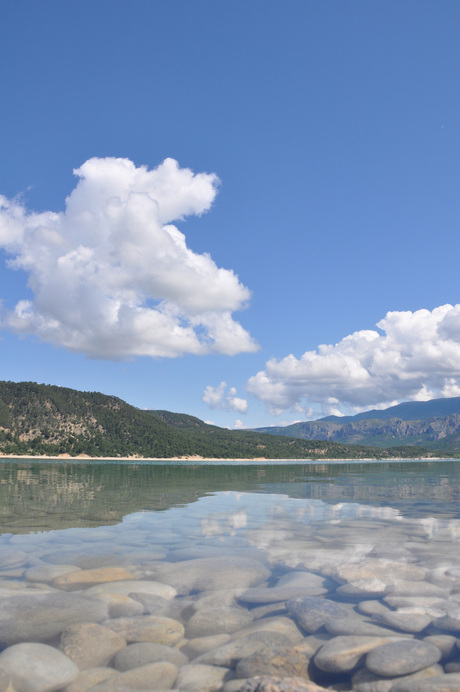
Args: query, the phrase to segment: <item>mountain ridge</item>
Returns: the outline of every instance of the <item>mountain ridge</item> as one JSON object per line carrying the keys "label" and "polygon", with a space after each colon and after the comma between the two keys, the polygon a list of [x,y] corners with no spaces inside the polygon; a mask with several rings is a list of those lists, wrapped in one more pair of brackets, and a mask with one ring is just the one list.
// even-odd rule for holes
{"label": "mountain ridge", "polygon": [[342,417],[330,416],[316,420],[297,423],[282,427],[257,428],[256,431],[274,435],[295,437],[299,439],[315,439],[335,441],[351,444],[365,444],[377,447],[386,447],[415,444],[443,453],[460,454],[460,396],[451,398],[435,399],[425,402],[406,402],[381,410],[374,409],[351,416]]}
{"label": "mountain ridge", "polygon": [[405,402],[383,409],[373,409],[356,414],[352,416],[335,416],[333,415],[321,418],[322,421],[343,423],[367,419],[381,419],[398,418],[402,420],[424,420],[436,417],[442,417],[454,413],[460,413],[460,397],[434,399],[426,401]]}

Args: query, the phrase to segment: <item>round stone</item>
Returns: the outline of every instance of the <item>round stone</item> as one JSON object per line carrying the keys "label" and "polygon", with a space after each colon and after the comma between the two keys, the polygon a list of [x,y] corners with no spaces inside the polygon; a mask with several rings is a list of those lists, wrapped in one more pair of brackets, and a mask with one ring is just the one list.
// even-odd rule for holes
{"label": "round stone", "polygon": [[405,632],[417,633],[421,632],[431,623],[433,618],[423,612],[415,612],[411,610],[405,611],[401,610],[395,612],[391,611],[379,616],[379,620],[386,625]]}
{"label": "round stone", "polygon": [[184,628],[182,624],[174,619],[157,616],[146,616],[148,615],[128,618],[118,618],[105,621],[104,624],[122,637],[128,642],[143,642],[141,641],[153,642],[169,646],[173,646],[184,638]]}
{"label": "round stone", "polygon": [[367,580],[363,579],[345,584],[337,588],[337,594],[341,597],[353,600],[360,600],[364,597],[377,599],[385,595],[391,588],[387,583],[382,581],[379,579],[371,579]]}
{"label": "round stone", "polygon": [[321,670],[332,673],[340,673],[353,670],[361,660],[365,654],[375,647],[381,647],[388,642],[387,638],[363,636],[336,636],[319,649],[314,659],[315,665]]}
{"label": "round stone", "polygon": [[192,591],[229,590],[240,588],[246,588],[260,583],[272,575],[263,563],[256,559],[230,556],[231,557],[201,558],[175,563],[158,563],[154,571],[154,578],[172,586],[182,595],[186,595]]}
{"label": "round stone", "polygon": [[73,660],[80,670],[106,666],[113,657],[118,652],[126,646],[126,641],[120,636],[107,627],[94,623],[81,623],[70,626],[62,632],[60,648],[69,658]]}
{"label": "round stone", "polygon": [[113,669],[104,667],[81,671],[75,681],[65,688],[65,692],[87,692],[93,689],[96,685],[109,679],[109,678],[117,675],[117,671]]}
{"label": "round stone", "polygon": [[183,667],[179,670],[175,684],[175,689],[181,690],[185,692],[216,692],[221,689],[223,683],[233,677],[232,673],[228,668],[208,665],[196,664],[190,664]]}
{"label": "round stone", "polygon": [[178,667],[182,666],[188,663],[187,655],[176,649],[152,642],[139,642],[127,646],[117,653],[114,660],[114,664],[117,669],[122,672],[137,668],[147,664],[164,661],[172,663]]}
{"label": "round stone", "polygon": [[250,678],[259,675],[267,675],[293,677],[298,677],[309,679],[309,674],[308,672],[312,651],[301,646],[276,647],[266,650],[258,651],[251,655],[245,657],[240,660],[236,668],[236,673],[238,677],[245,678]]}
{"label": "round stone", "polygon": [[366,658],[366,667],[372,672],[378,675],[393,677],[407,675],[426,668],[439,661],[442,656],[441,651],[434,645],[423,641],[415,640],[398,640],[400,641],[390,642],[378,647],[369,652]]}
{"label": "round stone", "polygon": [[253,618],[252,614],[247,609],[236,606],[226,607],[212,606],[208,608],[200,608],[188,621],[186,627],[187,637],[191,638],[224,633],[233,633],[247,626],[252,622]]}
{"label": "round stone", "polygon": [[348,617],[348,610],[334,602],[323,598],[315,597],[300,597],[286,601],[286,608],[288,612],[292,614],[295,619],[302,628],[311,633],[314,633],[332,619]]}
{"label": "round stone", "polygon": [[335,635],[371,636],[387,637],[395,634],[394,632],[386,627],[379,625],[357,617],[348,617],[346,618],[342,618],[332,619],[325,624],[327,631]]}
{"label": "round stone", "polygon": [[292,572],[283,576],[273,588],[253,588],[246,591],[238,597],[238,600],[245,603],[258,604],[273,603],[304,596],[319,596],[328,592],[324,585],[325,582],[324,577],[308,572]]}
{"label": "round stone", "polygon": [[78,669],[74,662],[55,648],[41,643],[20,643],[12,646],[4,650],[0,655],[0,664],[10,676],[15,692],[53,692],[69,685],[78,677]]}
{"label": "round stone", "polygon": [[[244,637],[240,637],[204,653],[195,659],[194,663],[205,664],[233,668],[237,662],[258,652],[268,653],[291,644],[288,638],[284,635],[269,631],[250,634]],[[247,677],[245,674],[238,677]]]}
{"label": "round stone", "polygon": [[292,619],[285,616],[275,616],[273,617],[266,617],[252,623],[247,627],[233,634],[232,639],[238,638],[244,636],[255,633],[272,632],[278,633],[284,635],[293,644],[300,643],[305,638],[297,625]]}
{"label": "round stone", "polygon": [[181,649],[191,660],[209,651],[219,648],[230,641],[231,636],[227,634],[221,634],[217,635],[212,635],[188,640],[186,644]]}
{"label": "round stone", "polygon": [[81,622],[99,622],[107,616],[107,604],[100,600],[78,595],[55,591],[42,594],[38,592],[33,595],[13,595],[9,597],[0,599],[0,641],[7,645],[28,641],[44,642],[61,633],[63,629],[73,624]]}
{"label": "round stone", "polygon": [[129,617],[138,616],[144,614],[145,610],[142,604],[134,598],[120,594],[111,594],[107,602],[108,604],[109,618]]}
{"label": "round stone", "polygon": [[443,659],[449,658],[455,651],[458,644],[458,640],[454,636],[450,635],[445,635],[439,634],[437,635],[431,635],[424,637],[423,641],[434,645],[441,650],[442,655]]}
{"label": "round stone", "polygon": [[339,581],[350,582],[358,582],[362,580],[378,580],[385,587],[392,585],[398,580],[409,581],[423,581],[427,572],[417,565],[378,558],[373,558],[357,564],[353,563],[340,566],[337,571],[336,577]]}

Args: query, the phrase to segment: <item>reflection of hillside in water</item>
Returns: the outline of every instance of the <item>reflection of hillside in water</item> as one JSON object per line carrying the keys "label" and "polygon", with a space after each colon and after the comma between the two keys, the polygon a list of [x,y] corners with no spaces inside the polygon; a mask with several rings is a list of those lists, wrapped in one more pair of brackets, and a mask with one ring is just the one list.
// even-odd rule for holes
{"label": "reflection of hillside in water", "polygon": [[350,502],[391,505],[403,513],[427,514],[431,503],[443,503],[443,513],[457,516],[460,497],[460,462],[421,462],[257,465],[216,465],[97,462],[93,463],[6,461],[0,463],[0,532],[24,533],[33,531],[116,524],[125,516],[142,510],[159,511],[190,504],[205,495],[227,490],[242,492],[276,493],[295,498],[306,498],[332,502]]}

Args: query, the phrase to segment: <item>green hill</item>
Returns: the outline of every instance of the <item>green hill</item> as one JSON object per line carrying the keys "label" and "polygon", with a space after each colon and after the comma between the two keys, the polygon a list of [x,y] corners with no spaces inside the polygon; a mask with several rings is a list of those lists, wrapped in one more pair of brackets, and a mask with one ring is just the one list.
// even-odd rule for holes
{"label": "green hill", "polygon": [[0,382],[0,453],[4,455],[38,455],[51,456],[66,454],[73,456],[162,458],[199,456],[207,458],[244,459],[258,458],[287,459],[374,458],[383,459],[395,456],[409,458],[430,455],[426,450],[414,447],[388,450],[340,443],[328,440],[305,440],[250,431],[234,431],[207,424],[192,416],[164,411],[144,411],[130,405],[116,397],[94,392],[81,392],[71,389],[28,382]]}

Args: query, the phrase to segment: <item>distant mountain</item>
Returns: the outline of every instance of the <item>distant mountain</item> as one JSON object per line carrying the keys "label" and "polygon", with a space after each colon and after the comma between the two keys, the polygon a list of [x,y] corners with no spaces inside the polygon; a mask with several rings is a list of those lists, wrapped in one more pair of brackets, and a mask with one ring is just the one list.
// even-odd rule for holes
{"label": "distant mountain", "polygon": [[377,458],[430,456],[429,452],[420,448],[404,447],[389,450],[339,443],[328,439],[316,440],[295,438],[251,431],[229,430],[210,425],[192,416],[164,411],[148,411],[137,409],[116,397],[94,392],[80,392],[72,389],[26,382],[0,382],[0,455],[35,455],[54,456],[63,454],[72,456],[164,458],[179,457],[286,459]]}
{"label": "distant mountain", "polygon": [[325,441],[335,441],[347,444],[363,444],[382,448],[405,445],[419,445],[443,454],[460,455],[460,397],[437,399],[425,402],[407,402],[381,410],[371,410],[347,417],[329,416],[315,421],[303,422],[282,427],[258,428],[257,431],[279,436],[287,436],[303,439],[317,439]]}
{"label": "distant mountain", "polygon": [[405,402],[382,410],[373,409],[350,416],[341,417],[337,416],[330,416],[319,419],[325,421],[337,422],[341,424],[361,420],[371,419],[386,420],[392,418],[396,418],[407,421],[422,420],[427,420],[433,418],[445,417],[454,414],[460,414],[460,397],[436,399],[426,401]]}

